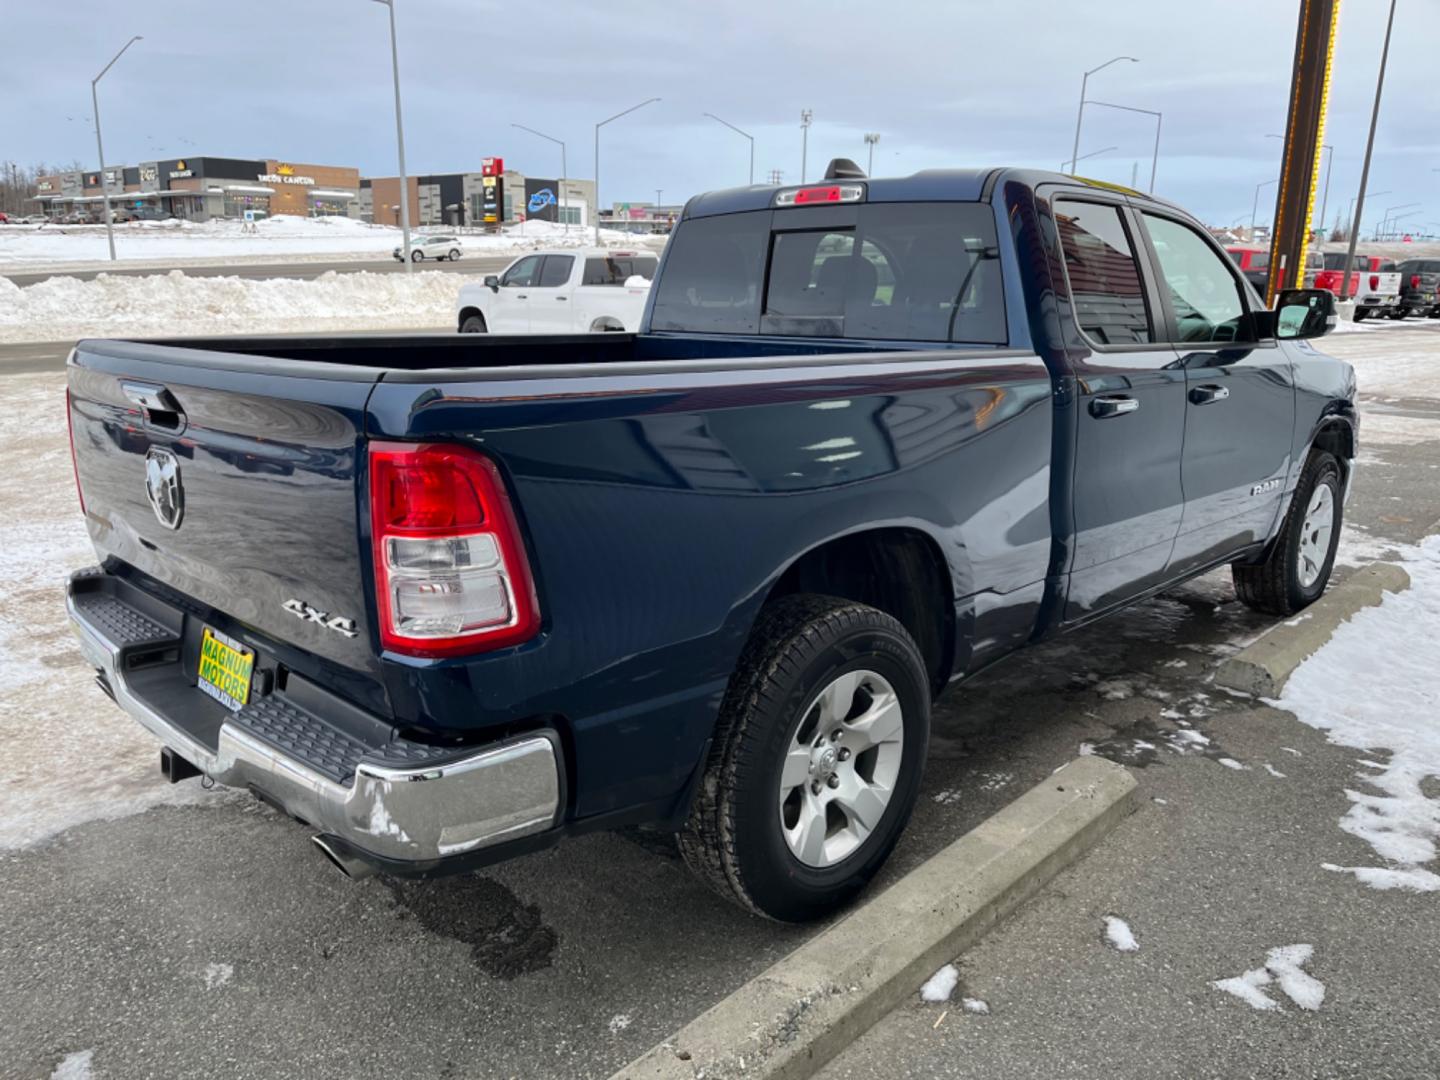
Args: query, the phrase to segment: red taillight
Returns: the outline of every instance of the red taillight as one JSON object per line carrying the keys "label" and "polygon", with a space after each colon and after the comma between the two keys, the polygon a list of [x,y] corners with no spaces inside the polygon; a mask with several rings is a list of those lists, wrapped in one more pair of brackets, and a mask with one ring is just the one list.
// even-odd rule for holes
{"label": "red taillight", "polygon": [[794,201],[797,206],[812,203],[837,202],[841,201],[841,190],[838,184],[818,187],[804,188],[796,191]]}
{"label": "red taillight", "polygon": [[1410,288],[1415,289],[1419,289],[1421,286],[1421,274],[1412,274],[1410,281]]}
{"label": "red taillight", "polygon": [[466,447],[450,444],[375,443],[370,446],[370,515],[381,644],[386,649],[414,656],[439,657],[479,652],[518,643],[533,637],[540,625],[538,603],[519,528],[499,471],[491,459]]}
{"label": "red taillight", "polygon": [[78,497],[83,515],[86,513],[85,502],[78,472],[78,460],[76,456],[73,427],[73,405],[71,393],[67,386],[66,393],[66,408],[67,430],[73,473]]}
{"label": "red taillight", "polygon": [[1379,281],[1380,279],[1378,274],[1372,274],[1369,278],[1369,286],[1371,291],[1376,291],[1379,287]]}

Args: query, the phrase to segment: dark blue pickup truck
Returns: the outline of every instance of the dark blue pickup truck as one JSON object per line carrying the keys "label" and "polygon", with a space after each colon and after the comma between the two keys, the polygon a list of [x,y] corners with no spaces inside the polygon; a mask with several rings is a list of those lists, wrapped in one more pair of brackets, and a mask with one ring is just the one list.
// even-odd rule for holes
{"label": "dark blue pickup truck", "polygon": [[726,896],[775,919],[813,919],[854,896],[890,854],[918,797],[933,695],[1009,653],[1227,563],[1245,603],[1284,616],[1315,600],[1328,581],[1357,450],[1354,373],[1310,344],[1334,322],[1331,294],[1295,289],[1268,311],[1206,231],[1175,206],[1126,190],[1034,170],[956,170],[870,180],[841,165],[814,186],[735,189],[692,198],[664,253],[641,333],[552,337],[428,336],[81,342],[68,363],[73,456],[86,521],[101,563],[71,578],[68,609],[105,692],[161,740],[164,773],[244,787],[310,826],[321,849],[346,873],[437,874],[473,868],[591,830],[641,824],[676,832],[686,861]]}

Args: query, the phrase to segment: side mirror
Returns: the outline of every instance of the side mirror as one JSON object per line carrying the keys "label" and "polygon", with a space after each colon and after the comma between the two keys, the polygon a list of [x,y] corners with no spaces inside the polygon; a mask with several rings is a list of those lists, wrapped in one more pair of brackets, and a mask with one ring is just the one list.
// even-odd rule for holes
{"label": "side mirror", "polygon": [[1290,289],[1280,292],[1274,311],[1275,319],[1275,336],[1280,339],[1296,340],[1322,336],[1336,327],[1338,320],[1335,294],[1325,289]]}
{"label": "side mirror", "polygon": [[499,284],[499,278],[495,275],[486,275],[483,280],[483,284],[494,292],[498,292]]}

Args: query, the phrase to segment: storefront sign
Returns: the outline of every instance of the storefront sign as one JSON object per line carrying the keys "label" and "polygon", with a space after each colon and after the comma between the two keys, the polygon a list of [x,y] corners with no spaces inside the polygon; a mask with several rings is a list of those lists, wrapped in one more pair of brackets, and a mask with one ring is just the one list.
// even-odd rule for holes
{"label": "storefront sign", "polygon": [[185,160],[180,160],[175,163],[176,167],[168,173],[170,179],[188,178],[194,175],[193,170],[189,168],[188,164]]}
{"label": "storefront sign", "polygon": [[498,177],[502,175],[504,171],[504,165],[503,158],[496,157],[490,158],[482,158],[482,177]]}
{"label": "storefront sign", "polygon": [[524,186],[527,213],[530,220],[558,221],[558,202],[556,191],[558,185],[552,180],[527,177]]}
{"label": "storefront sign", "polygon": [[313,186],[316,182],[313,177],[296,175],[293,166],[280,164],[274,173],[261,174],[256,178],[262,182],[276,184],[289,184]]}
{"label": "storefront sign", "polygon": [[158,168],[154,166],[142,166],[139,171],[140,179],[142,183],[153,183],[157,181],[158,177]]}
{"label": "storefront sign", "polygon": [[43,180],[38,182],[37,187],[38,192],[49,192],[53,191],[55,186],[53,182],[48,180]]}
{"label": "storefront sign", "polygon": [[[498,224],[502,221],[503,203],[503,179],[497,174],[484,174],[482,178],[482,222],[486,224]],[[487,163],[499,159],[484,159]]]}

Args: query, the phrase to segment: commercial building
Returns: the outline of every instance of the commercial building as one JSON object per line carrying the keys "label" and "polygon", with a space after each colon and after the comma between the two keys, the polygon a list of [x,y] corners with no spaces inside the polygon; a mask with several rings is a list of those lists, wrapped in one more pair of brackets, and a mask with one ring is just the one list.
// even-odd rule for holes
{"label": "commercial building", "polygon": [[613,203],[611,209],[600,212],[600,223],[602,227],[627,232],[643,234],[669,234],[685,209],[683,204],[660,204],[637,201]]}
{"label": "commercial building", "polygon": [[[422,175],[407,177],[410,222],[414,226],[491,226],[525,220],[569,221],[573,225],[585,225],[595,220],[595,181],[566,179],[562,185],[557,179],[531,177],[504,167],[503,158],[485,158],[479,172]],[[398,177],[367,177],[360,180],[360,218],[378,224],[400,224],[401,185]]]}
{"label": "commercial building", "polygon": [[288,163],[273,159],[237,159],[202,156],[141,163],[136,166],[114,166],[100,172],[68,172],[39,178],[34,198],[51,217],[82,213],[100,221],[104,216],[103,202],[108,194],[113,210],[146,212],[200,222],[216,218],[261,218],[274,215],[359,217],[360,210],[360,176],[354,167]]}

